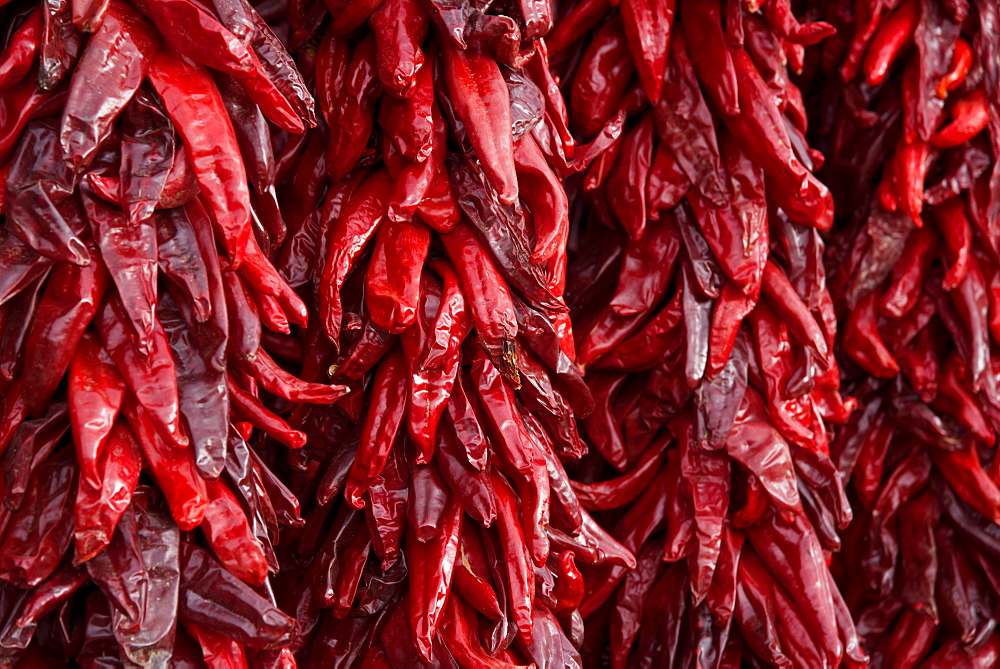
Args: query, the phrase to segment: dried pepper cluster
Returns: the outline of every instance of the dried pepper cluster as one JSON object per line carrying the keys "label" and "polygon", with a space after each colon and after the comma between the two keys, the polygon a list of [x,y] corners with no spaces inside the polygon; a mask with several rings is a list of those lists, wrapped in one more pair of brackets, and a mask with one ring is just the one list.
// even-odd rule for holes
{"label": "dried pepper cluster", "polygon": [[[829,77],[823,114],[829,124],[830,182],[846,224],[831,246],[832,290],[840,319],[845,377],[862,406],[834,440],[835,462],[848,487],[857,518],[832,568],[844,576],[845,594],[874,665],[887,667],[996,666],[1000,659],[1000,637],[995,630],[1000,581],[997,577],[1000,459],[994,456],[1000,404],[996,350],[1000,309],[1000,239],[996,229],[1000,194],[1000,168],[995,158],[1000,141],[997,56],[1000,15],[995,4],[921,0],[864,11],[824,46],[823,67]],[[836,24],[849,18],[833,11],[828,18]],[[856,142],[870,142],[864,152]]]}
{"label": "dried pepper cluster", "polygon": [[1000,232],[1000,9],[989,1],[921,0],[808,3],[796,17],[790,0],[504,0],[496,3],[432,0],[0,0],[0,462],[0,666],[313,667],[837,667],[993,666],[999,662],[1000,458],[992,457],[1000,411]]}
{"label": "dried pepper cluster", "polygon": [[[853,666],[865,663],[850,614],[827,568],[824,552],[839,549],[838,533],[852,518],[841,480],[828,452],[828,423],[844,421],[851,408],[840,398],[838,368],[832,353],[837,326],[826,284],[821,235],[833,222],[833,198],[813,174],[821,157],[806,146],[807,121],[801,92],[789,79],[788,66],[803,50],[834,31],[827,23],[798,23],[784,3],[766,3],[763,14],[747,13],[740,3],[679,2],[667,43],[633,62],[628,48],[635,43],[625,2],[612,15],[606,3],[592,18],[604,24],[578,58],[569,57],[571,128],[586,135],[594,109],[627,108],[629,117],[622,138],[589,169],[576,193],[584,205],[566,287],[581,358],[597,408],[581,422],[595,452],[570,471],[580,500],[637,558],[637,568],[583,568],[587,658],[609,645],[611,666],[734,666],[751,657],[769,666]],[[565,26],[591,7],[584,2],[569,12]]]}

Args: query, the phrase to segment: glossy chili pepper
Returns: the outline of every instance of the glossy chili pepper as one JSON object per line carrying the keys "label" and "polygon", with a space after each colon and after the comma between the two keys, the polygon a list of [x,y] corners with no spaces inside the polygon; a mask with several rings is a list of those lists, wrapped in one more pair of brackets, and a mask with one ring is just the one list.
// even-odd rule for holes
{"label": "glossy chili pepper", "polygon": [[107,272],[101,263],[94,262],[85,267],[61,263],[53,273],[40,300],[37,313],[27,337],[25,349],[25,401],[30,413],[39,414],[48,403],[73,359],[77,343],[94,317],[108,284]]}
{"label": "glossy chili pepper", "polygon": [[282,647],[290,641],[294,628],[294,620],[222,568],[207,551],[187,542],[181,542],[180,558],[182,589],[178,609],[179,619],[189,621],[252,648]]}
{"label": "glossy chili pepper", "polygon": [[457,116],[464,124],[474,151],[481,161],[488,180],[495,189],[501,203],[508,205],[516,201],[519,192],[510,133],[511,122],[508,89],[494,60],[488,57],[479,45],[463,50],[447,47],[443,53],[443,69],[451,101]]}
{"label": "glossy chili pepper", "polygon": [[967,95],[956,99],[949,105],[952,120],[930,137],[930,143],[933,147],[941,149],[956,147],[970,140],[986,128],[988,122],[987,103],[985,94],[982,89],[976,89]]}
{"label": "glossy chili pepper", "polygon": [[61,124],[60,141],[66,159],[77,174],[86,170],[92,162],[100,144],[107,136],[116,120],[140,86],[161,44],[153,26],[127,4],[115,1],[109,4],[105,19],[87,44],[80,61],[80,71],[88,74],[73,77]]}
{"label": "glossy chili pepper", "polygon": [[384,170],[376,173],[363,182],[345,206],[329,240],[329,250],[323,270],[322,287],[320,294],[320,312],[327,335],[335,344],[339,338],[343,310],[340,292],[349,271],[384,218],[391,183],[388,173]]}
{"label": "glossy chili pepper", "polygon": [[943,75],[937,85],[935,90],[939,98],[945,99],[949,92],[956,89],[965,79],[972,65],[973,59],[972,49],[966,40],[960,37],[955,42],[950,69],[947,73]]}
{"label": "glossy chili pepper", "polygon": [[[115,423],[102,447],[87,461],[78,455],[78,460],[81,464],[81,473],[74,511],[75,562],[79,564],[87,561],[106,547],[112,539],[112,535],[117,523],[131,502],[138,483],[142,462],[139,445],[133,433],[124,422],[120,420]],[[85,479],[83,469],[84,464],[91,469],[97,469],[97,477],[92,481]]]}
{"label": "glossy chili pepper", "polygon": [[[450,233],[441,236],[447,255],[452,263],[469,306],[469,311],[477,334],[482,344],[494,359],[512,364],[511,353],[518,330],[516,316],[510,294],[506,284],[480,242],[475,237],[468,225],[460,224]],[[501,368],[508,371],[506,365]]]}
{"label": "glossy chili pepper", "polygon": [[500,474],[492,470],[490,475],[496,495],[498,511],[497,521],[509,584],[513,620],[520,634],[527,640],[531,639],[533,624],[533,608],[534,590],[528,558],[526,553],[522,527],[517,508],[517,502],[513,491]]}
{"label": "glossy chili pepper", "polygon": [[208,501],[205,483],[195,468],[193,453],[188,449],[176,448],[173,444],[165,443],[159,433],[150,413],[131,397],[126,397],[122,410],[141,446],[154,478],[165,495],[172,514],[179,527],[186,531],[198,526],[204,517],[205,507]]}
{"label": "glossy chili pepper", "polygon": [[461,521],[461,511],[457,504],[451,503],[444,511],[441,526],[436,536],[426,543],[421,541],[412,533],[408,534],[406,543],[408,559],[411,568],[422,569],[427,576],[417,587],[411,588],[409,604],[413,630],[413,641],[419,653],[426,661],[430,661],[432,656],[431,644],[437,629],[451,585],[460,537]]}
{"label": "glossy chili pepper", "polygon": [[245,515],[237,499],[225,484],[220,481],[210,481],[206,483],[208,495],[208,502],[205,508],[204,517],[200,525],[213,552],[227,569],[243,581],[258,586],[263,583],[267,575],[267,565],[261,545],[253,536]]}
{"label": "glossy chili pepper", "polygon": [[913,37],[920,15],[920,3],[915,0],[908,0],[900,4],[879,26],[867,48],[867,52],[862,66],[868,85],[875,86],[884,81],[894,60],[907,47],[912,44]]}
{"label": "glossy chili pepper", "polygon": [[120,294],[129,298],[122,302],[129,317],[140,353],[146,357],[150,351],[156,300],[157,238],[156,229],[152,221],[131,222],[121,211],[108,206],[84,192],[83,198],[84,206],[103,260]]}
{"label": "glossy chili pepper", "polygon": [[55,570],[72,540],[73,526],[73,491],[77,470],[70,451],[64,449],[47,459],[35,472],[17,511],[8,520],[2,544],[3,552],[0,558],[0,579],[23,588],[33,588],[50,576]]}
{"label": "glossy chili pepper", "polygon": [[374,323],[392,334],[398,334],[411,326],[417,318],[417,312],[419,308],[420,276],[430,242],[431,231],[419,221],[400,222],[390,221],[379,227],[373,252],[366,277],[365,298],[369,313]]}
{"label": "glossy chili pepper", "polygon": [[739,114],[744,103],[737,99],[737,75],[733,63],[733,57],[726,45],[722,28],[721,11],[721,2],[711,1],[703,3],[681,3],[679,12],[684,32],[684,41],[693,68],[713,105],[726,115]]}
{"label": "glossy chili pepper", "polygon": [[56,123],[50,120],[34,123],[26,132],[25,138],[19,143],[7,179],[7,216],[12,231],[36,251],[57,260],[84,266],[92,260],[90,254],[81,238],[84,225],[75,201],[68,198],[74,189],[75,179],[71,171],[61,158]]}
{"label": "glossy chili pepper", "polygon": [[629,52],[628,40],[619,16],[614,16],[600,28],[587,48],[573,81],[569,106],[571,118],[587,138],[597,135],[604,123],[612,116],[627,88],[635,66]]}
{"label": "glossy chili pepper", "polygon": [[371,16],[369,21],[374,31],[378,55],[379,77],[386,90],[395,97],[408,98],[412,96],[416,78],[424,65],[424,55],[420,48],[427,35],[430,21],[421,3],[411,0],[386,0]]}
{"label": "glossy chili pepper", "polygon": [[245,172],[236,138],[218,90],[208,73],[201,67],[184,61],[178,54],[169,50],[161,50],[150,64],[148,76],[185,144],[198,183],[204,196],[217,233],[223,241],[233,270],[243,262],[251,235],[249,191],[244,177]]}
{"label": "glossy chili pepper", "polygon": [[421,281],[422,306],[416,324],[403,333],[402,340],[403,349],[408,361],[410,377],[410,398],[407,412],[409,433],[417,447],[422,461],[429,460],[434,444],[436,431],[449,399],[459,371],[460,348],[470,329],[471,324],[455,271],[444,260],[433,260],[431,266],[442,280],[441,287],[426,274]]}
{"label": "glossy chili pepper", "polygon": [[48,0],[42,5],[43,19],[42,41],[39,52],[39,69],[37,75],[37,87],[44,91],[54,90],[71,70],[76,61],[83,42],[83,36],[72,23],[72,10],[70,0]]}
{"label": "glossy chili pepper", "polygon": [[11,36],[0,57],[0,90],[9,88],[20,82],[30,71],[41,42],[43,27],[42,11],[37,9],[32,12]]}
{"label": "glossy chili pepper", "polygon": [[345,176],[355,165],[364,152],[375,120],[375,105],[381,93],[382,85],[377,74],[377,53],[375,38],[369,34],[356,48],[344,76],[345,85],[337,98],[337,123],[330,128],[327,171],[330,176],[336,178]]}
{"label": "glossy chili pepper", "polygon": [[373,386],[372,404],[382,408],[367,412],[357,455],[352,466],[345,489],[345,497],[354,508],[363,508],[364,504],[361,496],[380,474],[395,443],[405,415],[406,401],[405,392],[399,392],[406,388],[406,367],[403,355],[397,352],[384,358],[378,368]]}
{"label": "glossy chili pepper", "polygon": [[307,382],[291,374],[278,365],[263,349],[259,349],[253,360],[241,362],[241,367],[262,385],[264,389],[273,394],[293,402],[309,402],[315,404],[332,404],[351,390],[346,386],[334,384],[329,385],[318,383]]}

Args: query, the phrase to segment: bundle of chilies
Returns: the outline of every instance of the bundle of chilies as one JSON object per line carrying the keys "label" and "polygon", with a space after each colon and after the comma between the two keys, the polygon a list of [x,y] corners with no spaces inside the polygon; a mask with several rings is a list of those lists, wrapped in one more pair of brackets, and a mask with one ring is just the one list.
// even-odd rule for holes
{"label": "bundle of chilies", "polygon": [[[823,116],[829,124],[830,184],[846,216],[844,231],[831,246],[832,291],[838,311],[845,376],[861,407],[834,440],[835,461],[848,486],[856,518],[832,567],[843,579],[845,596],[875,666],[887,667],[994,667],[1000,660],[1000,636],[995,629],[1000,582],[995,565],[1000,554],[1000,460],[995,454],[1000,404],[996,344],[1000,342],[1000,241],[996,226],[1000,195],[998,77],[1000,15],[992,2],[963,3],[909,0],[860,15],[823,49],[829,89]],[[847,17],[831,12],[828,19],[837,24]]]}
{"label": "bundle of chilies", "polygon": [[[766,3],[764,14],[747,12],[739,3],[679,2],[668,42],[656,63],[632,64],[626,4],[592,17],[602,25],[592,41],[582,37],[549,55],[569,63],[571,128],[586,136],[594,109],[628,108],[623,137],[588,170],[575,193],[584,205],[566,287],[582,364],[596,410],[581,421],[592,452],[570,470],[579,499],[637,558],[636,570],[613,566],[584,568],[585,658],[595,659],[608,646],[611,667],[736,666],[749,659],[767,666],[862,666],[865,661],[849,611],[826,565],[826,554],[839,548],[838,532],[852,519],[841,480],[829,455],[828,424],[844,421],[851,410],[839,394],[839,374],[833,352],[836,330],[832,301],[826,289],[821,234],[833,224],[833,199],[812,173],[821,157],[806,146],[807,121],[800,91],[789,79],[788,65],[800,50],[833,32],[829,24],[797,22],[780,3]],[[572,25],[590,2],[570,9],[563,25]],[[646,70],[665,73],[650,82]]]}
{"label": "bundle of chilies", "polygon": [[[0,666],[441,667],[865,666],[993,666],[1000,652],[995,622],[1000,583],[1000,460],[991,456],[1000,402],[990,341],[1000,336],[1000,240],[994,238],[1000,183],[988,126],[1000,84],[1000,9],[934,0],[829,4],[797,19],[789,1],[655,0],[471,3],[436,0],[54,0],[0,6],[0,412]],[[854,398],[840,396],[841,370]]]}

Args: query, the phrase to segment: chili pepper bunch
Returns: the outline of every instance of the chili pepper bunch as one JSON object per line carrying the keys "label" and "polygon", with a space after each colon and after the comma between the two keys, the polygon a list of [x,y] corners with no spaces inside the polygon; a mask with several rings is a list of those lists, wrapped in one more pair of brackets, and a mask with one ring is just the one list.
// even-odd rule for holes
{"label": "chili pepper bunch", "polygon": [[399,666],[581,666],[583,584],[578,563],[634,566],[634,557],[581,509],[563,465],[586,452],[574,418],[594,404],[577,366],[568,308],[563,299],[570,220],[562,177],[581,172],[619,137],[624,114],[612,114],[580,145],[568,129],[568,115],[541,38],[553,20],[546,3],[453,8],[443,4],[390,0],[333,9],[328,25],[290,8],[291,33],[301,35],[303,69],[314,78],[322,122],[300,140],[292,138],[277,157],[279,191],[291,232],[277,256],[282,276],[307,295],[315,319],[303,334],[303,379],[331,378],[355,391],[333,407],[299,406],[289,420],[309,435],[307,447],[293,455],[291,487],[305,503],[306,526],[286,536],[288,570],[279,587],[299,622],[299,659],[317,667],[342,662]]}
{"label": "chili pepper bunch", "polygon": [[[833,224],[832,196],[813,174],[823,157],[806,145],[807,120],[801,92],[790,80],[789,68],[801,67],[804,48],[833,33],[829,23],[799,23],[786,3],[764,3],[764,12],[750,12],[740,3],[669,2],[669,38],[660,51],[635,45],[638,2],[622,2],[615,12],[605,3],[581,2],[570,9],[554,33],[549,50],[569,86],[571,128],[584,136],[614,109],[627,112],[626,130],[575,186],[582,212],[567,282],[567,298],[596,410],[580,421],[594,452],[570,470],[579,499],[638,559],[634,571],[615,566],[582,569],[587,592],[582,607],[587,630],[584,658],[595,658],[609,645],[611,666],[738,666],[746,658],[771,666],[863,665],[865,661],[850,614],[824,561],[852,515],[828,447],[828,423],[844,421],[852,407],[840,397],[838,367],[832,353],[836,326],[824,268],[822,232]],[[600,23],[591,41],[581,31]]]}
{"label": "chili pepper bunch", "polygon": [[305,382],[282,368],[261,344],[307,322],[306,305],[278,273],[268,256],[285,233],[276,199],[269,121],[293,134],[315,123],[312,97],[276,35],[250,5],[214,7],[191,2],[111,2],[13,3],[0,10],[9,33],[0,61],[0,159],[4,175],[0,233],[3,425],[0,442],[3,464],[0,664],[40,666],[40,651],[87,666],[126,662],[150,667],[222,657],[235,664],[289,665],[296,621],[276,607],[269,577],[280,568],[274,550],[279,525],[300,525],[299,503],[272,468],[275,455],[261,433],[291,448],[301,447],[305,438],[263,403],[333,403],[348,391],[341,385]]}
{"label": "chili pepper bunch", "polygon": [[[843,325],[840,345],[846,375],[862,407],[835,439],[835,461],[850,490],[858,516],[833,567],[848,585],[845,592],[866,647],[881,666],[994,666],[1000,656],[1000,638],[995,631],[998,584],[995,573],[998,493],[996,354],[997,275],[996,188],[996,90],[997,9],[990,3],[926,2],[900,2],[893,8],[864,8],[852,18],[832,13],[830,20],[845,23],[839,38],[824,45],[823,67],[839,82],[826,95],[831,161],[829,179],[847,223],[832,250],[830,261],[837,267],[831,286]],[[862,153],[852,142],[873,141]]]}

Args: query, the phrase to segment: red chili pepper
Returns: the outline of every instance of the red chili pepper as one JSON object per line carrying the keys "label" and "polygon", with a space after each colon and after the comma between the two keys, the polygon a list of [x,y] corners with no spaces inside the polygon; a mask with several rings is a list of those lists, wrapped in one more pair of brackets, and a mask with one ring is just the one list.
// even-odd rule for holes
{"label": "red chili pepper", "polygon": [[431,643],[440,622],[451,583],[459,546],[461,523],[461,511],[457,504],[451,502],[444,512],[441,526],[436,536],[426,543],[419,540],[412,532],[407,535],[407,557],[411,568],[422,570],[426,576],[410,590],[410,615],[413,625],[413,642],[421,656],[428,662],[432,657]]}
{"label": "red chili pepper", "polygon": [[510,131],[511,121],[508,89],[496,64],[479,46],[471,46],[465,51],[449,47],[443,50],[443,69],[452,104],[458,117],[465,125],[469,140],[491,185],[495,188],[500,202],[506,205],[514,204],[518,196],[518,186]]}
{"label": "red chili pepper", "polygon": [[862,67],[869,86],[877,86],[884,81],[893,62],[899,54],[912,44],[913,37],[920,15],[920,3],[915,0],[905,0],[880,23],[868,47]]}
{"label": "red chili pepper", "polygon": [[38,88],[43,91],[54,90],[64,79],[76,62],[83,40],[83,36],[72,23],[72,12],[69,0],[56,0],[42,4],[43,27],[37,81]]}
{"label": "red chili pepper", "polygon": [[394,445],[405,414],[405,393],[400,393],[400,389],[405,387],[406,372],[405,361],[401,353],[396,352],[383,359],[376,373],[371,404],[381,409],[367,412],[362,434],[362,439],[345,488],[345,497],[354,508],[363,508],[364,503],[361,496],[380,474]]}
{"label": "red chili pepper", "polygon": [[951,63],[951,69],[942,76],[935,89],[937,96],[942,99],[946,98],[949,92],[955,90],[963,83],[971,68],[973,61],[972,48],[966,40],[960,37],[955,42]]}
{"label": "red chili pepper", "polygon": [[986,128],[988,123],[988,101],[985,92],[981,89],[975,89],[966,95],[955,99],[949,106],[952,119],[949,123],[937,131],[929,140],[931,146],[941,149],[953,148],[970,140]]}
{"label": "red chili pepper", "polygon": [[261,545],[253,536],[245,515],[237,499],[225,484],[220,481],[210,481],[206,483],[208,498],[204,513],[204,517],[200,525],[213,552],[228,570],[243,581],[258,586],[263,584],[267,576],[267,565]]}
{"label": "red chili pepper", "polygon": [[470,321],[455,272],[444,260],[433,260],[431,266],[443,281],[441,288],[426,274],[421,281],[423,303],[415,325],[404,332],[402,338],[403,349],[408,359],[410,378],[410,396],[408,410],[408,430],[418,449],[421,460],[429,461],[434,445],[438,424],[448,404],[460,366],[461,346],[470,329]]}
{"label": "red chili pepper", "polygon": [[336,105],[336,121],[329,129],[329,143],[327,149],[327,173],[334,178],[341,178],[351,171],[364,152],[375,120],[375,105],[381,93],[382,86],[376,72],[377,64],[376,42],[373,36],[369,36],[358,44],[343,76],[344,85],[339,88]]}
{"label": "red chili pepper", "polygon": [[84,267],[61,263],[54,271],[43,293],[25,343],[24,397],[29,414],[40,415],[48,404],[74,358],[76,347],[95,314],[109,283],[106,270],[98,261]]}
{"label": "red chili pepper", "polygon": [[215,84],[203,68],[186,62],[169,50],[162,50],[152,62],[148,75],[187,148],[196,178],[204,196],[216,231],[223,241],[233,270],[245,259],[251,236],[249,191],[244,177],[245,173],[234,133]]}
{"label": "red chili pepper", "polygon": [[517,508],[518,501],[506,480],[493,469],[490,474],[496,496],[498,512],[497,523],[508,581],[511,611],[514,623],[524,640],[531,640],[534,617],[533,612],[534,590],[531,570],[526,551],[522,527]]}
{"label": "red chili pepper", "polygon": [[680,10],[681,23],[684,34],[684,43],[693,68],[713,105],[725,115],[735,115],[740,114],[743,103],[737,99],[737,73],[734,67],[733,56],[726,45],[722,27],[722,9],[720,0],[708,0],[707,2],[691,3],[681,3]]}
{"label": "red chili pepper", "polygon": [[379,227],[365,283],[365,298],[369,313],[374,323],[392,334],[398,334],[411,327],[418,317],[420,290],[420,276],[430,243],[431,231],[419,221],[398,222],[390,221]]}
{"label": "red chili pepper", "polygon": [[87,44],[80,60],[80,71],[89,75],[73,77],[62,118],[60,140],[65,157],[77,174],[84,172],[90,165],[101,143],[109,134],[115,121],[138,89],[160,47],[160,40],[152,25],[127,4],[116,0],[108,5],[106,17]]}
{"label": "red chili pepper", "polygon": [[327,335],[335,344],[339,339],[341,327],[342,311],[340,292],[344,282],[353,265],[385,216],[386,202],[390,192],[391,184],[388,173],[384,170],[375,173],[359,185],[358,189],[346,204],[329,239],[329,248],[323,272],[320,296],[320,312]]}
{"label": "red chili pepper", "polygon": [[643,89],[651,103],[655,103],[659,100],[662,89],[669,42],[676,4],[674,0],[625,0],[619,5],[624,28]]}
{"label": "red chili pepper", "polygon": [[25,20],[11,36],[0,57],[0,90],[8,89],[22,81],[31,69],[42,39],[43,21],[41,9],[34,9]]}
{"label": "red chili pepper", "polygon": [[372,14],[369,20],[375,35],[378,53],[379,75],[382,84],[389,93],[400,98],[410,98],[417,78],[424,65],[424,56],[420,46],[427,36],[429,19],[421,4],[413,0],[386,0]]}

